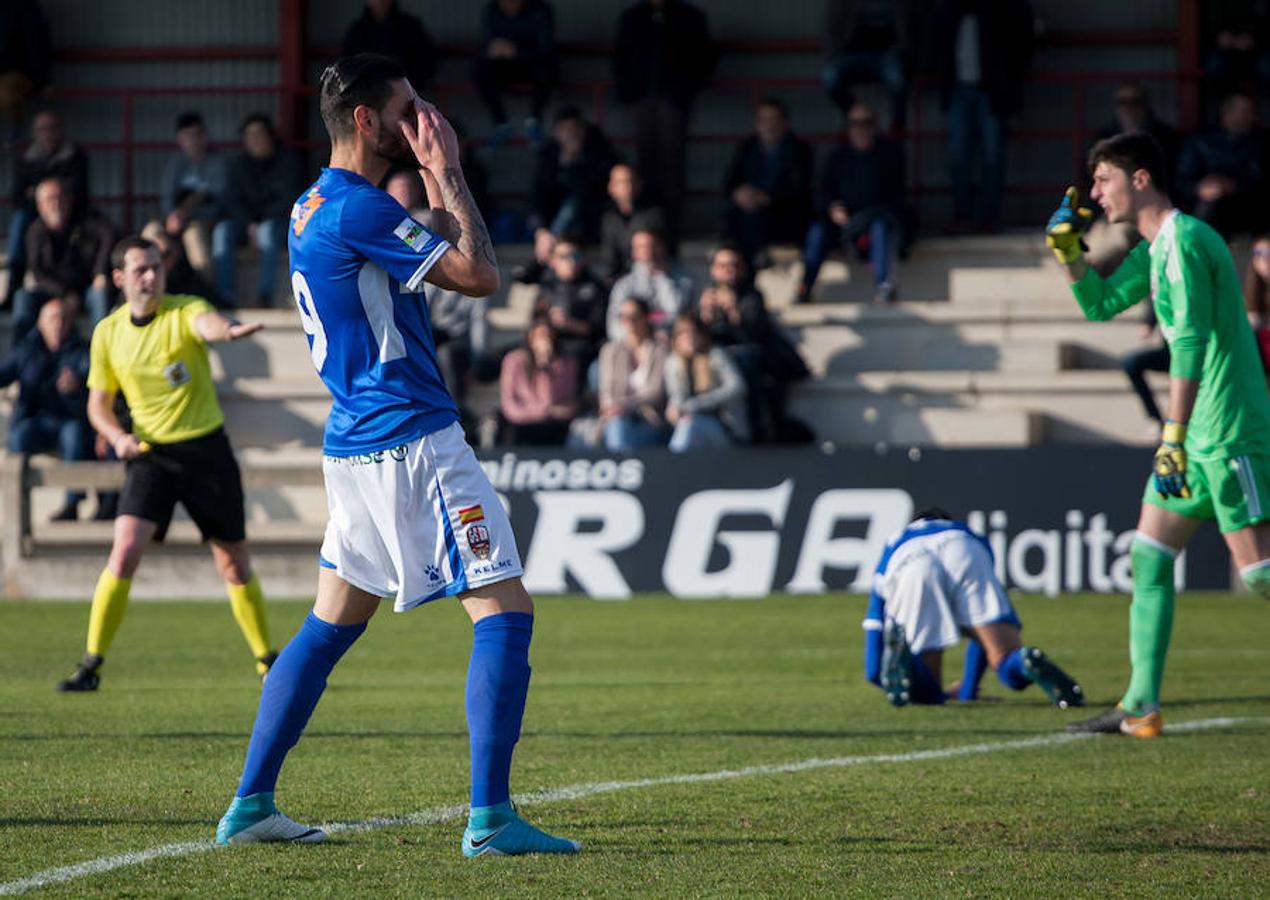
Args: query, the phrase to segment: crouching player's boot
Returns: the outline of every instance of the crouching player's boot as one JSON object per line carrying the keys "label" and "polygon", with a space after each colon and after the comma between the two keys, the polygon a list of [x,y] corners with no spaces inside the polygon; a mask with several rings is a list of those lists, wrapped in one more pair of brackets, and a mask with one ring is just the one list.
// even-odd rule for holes
{"label": "crouching player's boot", "polygon": [[216,834],[216,843],[221,845],[269,842],[318,843],[326,840],[326,833],[320,829],[297,823],[276,809],[273,792],[262,792],[245,797],[235,797],[228,810],[219,822]]}
{"label": "crouching player's boot", "polygon": [[1079,684],[1063,670],[1049,659],[1043,651],[1035,647],[1023,647],[1021,650],[1024,676],[1043,690],[1054,705],[1062,709],[1084,706],[1083,692]]}

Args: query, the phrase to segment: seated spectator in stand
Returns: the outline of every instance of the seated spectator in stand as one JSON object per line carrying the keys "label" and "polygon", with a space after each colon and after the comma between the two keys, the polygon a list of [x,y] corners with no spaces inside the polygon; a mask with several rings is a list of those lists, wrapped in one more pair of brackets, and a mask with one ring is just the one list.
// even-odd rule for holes
{"label": "seated spectator in stand", "polygon": [[555,241],[568,230],[587,244],[596,244],[600,235],[600,224],[605,205],[607,184],[616,156],[609,140],[595,125],[587,122],[576,107],[566,107],[557,112],[551,138],[540,147],[530,191],[530,224],[534,231],[535,258],[541,266],[548,264]]}
{"label": "seated spectator in stand", "polygon": [[1185,143],[1178,165],[1177,179],[1180,195],[1196,216],[1208,222],[1226,238],[1238,233],[1259,232],[1269,223],[1265,207],[1267,185],[1266,174],[1266,142],[1257,125],[1257,108],[1255,99],[1246,93],[1233,93],[1222,102],[1219,126],[1193,136]]}
{"label": "seated spectator in stand", "polygon": [[438,67],[439,57],[438,46],[419,18],[400,10],[398,0],[366,0],[363,14],[350,25],[343,38],[340,56],[350,56],[363,53],[374,53],[386,56],[396,61],[405,68],[411,85],[418,91],[422,91],[435,75]]}
{"label": "seated spectator in stand", "polygon": [[604,287],[588,268],[580,244],[568,234],[555,243],[550,262],[550,274],[542,283],[535,302],[534,315],[545,319],[553,329],[559,352],[575,360],[579,373],[584,372],[597,357],[605,336],[608,294]]}
{"label": "seated spectator in stand", "polygon": [[607,186],[609,202],[601,220],[601,248],[604,276],[610,285],[631,268],[630,250],[631,238],[636,230],[647,229],[664,232],[664,217],[660,208],[646,204],[638,174],[629,164],[617,163],[610,169]]}
{"label": "seated spectator in stand", "polygon": [[847,139],[832,152],[823,170],[818,199],[820,216],[808,230],[804,252],[804,275],[796,298],[799,303],[809,300],[822,264],[832,246],[841,243],[850,259],[862,240],[867,240],[867,254],[873,270],[874,300],[892,303],[897,297],[895,261],[904,239],[903,221],[906,207],[905,166],[903,151],[899,145],[879,134],[874,113],[865,104],[857,104],[849,113]]}
{"label": "seated spectator in stand", "polygon": [[270,305],[274,292],[278,265],[287,243],[287,230],[291,208],[303,188],[304,171],[299,158],[280,144],[272,121],[263,113],[254,113],[245,119],[240,129],[244,150],[230,161],[223,206],[227,218],[216,225],[213,231],[213,251],[220,302],[231,307],[238,305],[237,288],[236,249],[246,241],[261,252],[255,302],[260,306]]}
{"label": "seated spectator in stand", "polygon": [[[0,363],[0,389],[18,381],[19,391],[10,427],[8,449],[21,455],[56,451],[63,460],[90,460],[86,381],[89,365],[89,347],[75,329],[71,312],[61,299],[54,297],[45,301],[39,310],[35,329],[17,343],[11,355]],[[63,508],[53,515],[54,521],[70,521],[78,518],[78,506],[84,496],[81,491],[67,491]]]}
{"label": "seated spectator in stand", "polygon": [[1214,97],[1223,97],[1235,90],[1252,90],[1264,97],[1270,89],[1270,11],[1265,0],[1223,0],[1202,5],[1206,12],[1207,51],[1202,50],[1206,86]]}
{"label": "seated spectator in stand", "polygon": [[647,298],[650,309],[650,320],[654,329],[668,334],[674,318],[693,298],[694,288],[691,277],[676,259],[669,257],[664,237],[652,228],[640,227],[633,235],[631,241],[632,269],[618,280],[611,291],[607,315],[607,333],[610,340],[619,339],[624,331],[621,320],[622,305],[626,298],[633,297]]}
{"label": "seated spectator in stand", "polygon": [[224,156],[209,148],[206,128],[200,113],[191,111],[180,114],[176,122],[176,140],[179,150],[169,158],[163,173],[161,201],[165,215],[163,220],[165,232],[180,241],[186,261],[202,278],[213,279],[211,233],[222,213],[222,201],[226,188],[227,174]]}
{"label": "seated spectator in stand", "polygon": [[847,115],[856,102],[855,85],[878,83],[884,86],[890,98],[891,130],[897,132],[904,129],[911,67],[915,57],[915,33],[921,18],[915,0],[829,0],[826,9],[825,39],[830,55],[822,73],[823,83],[832,100]]}
{"label": "seated spectator in stand", "polygon": [[650,305],[638,296],[629,296],[619,302],[620,335],[604,345],[599,356],[599,408],[603,447],[612,452],[628,452],[632,450],[665,445],[667,437],[665,414],[665,347],[654,335],[649,317]]}
{"label": "seated spectator in stand", "polygon": [[777,440],[782,433],[789,385],[807,377],[809,372],[794,346],[772,322],[763,297],[749,279],[744,261],[736,247],[724,244],[712,254],[709,267],[710,283],[701,293],[694,311],[705,327],[714,346],[723,348],[736,364],[745,380],[749,433],[754,442]]}
{"label": "seated spectator in stand", "polygon": [[15,141],[30,98],[49,84],[52,58],[48,25],[37,0],[8,0],[0,6],[0,148]]}
{"label": "seated spectator in stand", "polygon": [[154,244],[159,250],[162,264],[164,269],[167,292],[174,295],[190,295],[210,300],[215,297],[215,290],[211,282],[201,276],[190,264],[180,244],[169,234],[157,219],[148,223],[140,232],[140,236]]}
{"label": "seated spectator in stand", "polygon": [[500,413],[504,421],[504,442],[511,445],[532,446],[557,446],[565,443],[572,420],[579,411],[579,378],[576,360],[559,352],[555,331],[546,319],[536,316],[528,331],[525,344],[507,354],[502,361],[500,380]]}
{"label": "seated spectator in stand", "polygon": [[724,233],[728,239],[738,244],[751,268],[759,255],[771,243],[798,243],[803,239],[811,220],[814,165],[812,147],[791,131],[786,105],[778,99],[769,98],[762,101],[755,110],[754,133],[737,146],[725,177],[724,192],[729,200],[725,215]]}
{"label": "seated spectator in stand", "polygon": [[667,399],[665,416],[673,431],[669,441],[669,450],[680,452],[729,446],[735,443],[747,443],[749,438],[746,409],[746,389],[740,374],[729,356],[722,348],[712,347],[709,336],[702,322],[691,314],[680,314],[675,320],[672,333],[671,351],[664,367]]}
{"label": "seated spectator in stand", "polygon": [[1249,322],[1257,338],[1265,370],[1270,377],[1270,234],[1263,234],[1254,241],[1244,283],[1244,299]]}
{"label": "seated spectator in stand", "polygon": [[65,137],[60,118],[54,112],[45,110],[36,114],[32,123],[32,140],[25,152],[17,161],[12,183],[12,209],[9,222],[8,255],[9,280],[5,303],[11,303],[18,290],[23,287],[28,262],[26,254],[25,236],[29,226],[37,217],[35,193],[37,184],[49,177],[59,177],[65,182],[72,206],[72,213],[78,215],[88,211],[88,160],[82,149]]}
{"label": "seated spectator in stand", "polygon": [[1153,345],[1125,354],[1119,362],[1141,402],[1146,416],[1159,426],[1164,426],[1164,419],[1144,374],[1149,371],[1168,372],[1171,357],[1168,343],[1161,337],[1156,337],[1158,322],[1152,303],[1148,300],[1143,303],[1144,313],[1139,335],[1143,341],[1151,340]]}
{"label": "seated spectator in stand", "polygon": [[72,317],[86,308],[93,327],[109,313],[112,303],[109,256],[115,239],[115,229],[108,220],[91,210],[76,211],[68,183],[55,176],[40,181],[35,193],[38,217],[27,229],[25,242],[31,287],[19,290],[15,298],[13,316],[13,338],[16,345],[34,326],[39,310],[47,299],[56,296],[65,302]]}
{"label": "seated spectator in stand", "polygon": [[502,94],[510,88],[523,85],[531,90],[531,111],[524,124],[527,136],[534,144],[542,140],[541,121],[557,76],[553,8],[544,0],[489,0],[482,13],[480,42],[472,76],[479,92],[494,121],[495,129],[491,142],[497,143],[509,136],[510,128]]}

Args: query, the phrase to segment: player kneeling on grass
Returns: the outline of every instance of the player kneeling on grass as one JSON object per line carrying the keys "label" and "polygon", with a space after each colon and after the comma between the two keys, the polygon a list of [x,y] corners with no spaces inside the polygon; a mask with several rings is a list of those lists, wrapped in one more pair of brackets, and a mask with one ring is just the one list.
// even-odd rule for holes
{"label": "player kneeling on grass", "polygon": [[[530,683],[529,649],[534,621],[532,600],[521,582],[522,567],[507,513],[462,433],[458,410],[440,375],[423,282],[481,298],[498,290],[499,275],[492,245],[461,170],[456,133],[438,111],[417,96],[400,64],[384,57],[364,54],[337,60],[322,75],[320,109],[332,141],[330,165],[293,207],[289,240],[293,290],[315,367],[335,399],[324,437],[324,474],[331,516],[318,560],[319,574],[315,605],[295,638],[284,648],[266,682],[236,795],[216,830],[217,843],[318,842],[325,832],[293,822],[274,806],[274,789],[285,756],[299,738],[337,662],[365,630],[382,597],[393,596],[399,613],[441,598],[457,597],[475,627],[465,694],[471,766],[471,807],[460,851],[466,856],[577,852],[578,843],[546,834],[519,816],[510,800],[509,777]],[[393,166],[421,169],[433,211],[445,210],[459,226],[453,242],[427,228],[378,187]]]}
{"label": "player kneeling on grass", "polygon": [[963,633],[971,638],[963,678],[956,690],[956,700],[974,701],[986,665],[991,665],[1004,685],[1018,691],[1036,683],[1059,708],[1084,705],[1082,691],[1078,684],[1036,647],[1021,645],[1021,624],[993,568],[993,553],[985,540],[941,510],[934,508],[917,513],[912,522],[887,544],[877,567],[867,616],[864,622],[866,678],[883,689],[892,705],[943,704],[948,698],[942,687],[942,659],[944,650],[956,644]]}
{"label": "player kneeling on grass", "polygon": [[[233,613],[263,675],[277,655],[270,648],[261,586],[252,571],[245,541],[244,500],[239,469],[223,427],[223,416],[214,390],[206,343],[242,339],[263,327],[259,324],[240,324],[222,315],[200,297],[167,295],[160,252],[154,244],[137,236],[123,239],[112,252],[113,279],[126,302],[97,325],[91,341],[88,409],[89,421],[127,465],[109,559],[96,585],[92,603],[85,656],[73,675],[57,685],[60,691],[94,691],[99,686],[99,668],[126,611],[132,579],[150,539],[163,540],[177,502],[183,504],[209,544],[219,573],[225,579]],[[121,389],[131,411],[132,431],[124,430],[113,410],[115,395]]]}
{"label": "player kneeling on grass", "polygon": [[1174,560],[1204,520],[1215,519],[1246,587],[1270,600],[1270,403],[1256,342],[1245,313],[1239,278],[1227,244],[1207,223],[1176,210],[1165,191],[1163,154],[1153,139],[1142,133],[1130,133],[1103,140],[1091,149],[1092,196],[1112,224],[1132,222],[1143,238],[1109,277],[1103,278],[1084,262],[1082,236],[1092,219],[1091,211],[1079,207],[1072,187],[1047,225],[1047,242],[1066,269],[1074,296],[1088,320],[1108,320],[1149,296],[1170,351],[1168,416],[1144,491],[1141,512],[1132,548],[1133,598],[1130,610],[1131,681],[1119,704],[1099,717],[1070,725],[1069,730],[1153,738],[1161,734],[1160,691],[1174,614]]}

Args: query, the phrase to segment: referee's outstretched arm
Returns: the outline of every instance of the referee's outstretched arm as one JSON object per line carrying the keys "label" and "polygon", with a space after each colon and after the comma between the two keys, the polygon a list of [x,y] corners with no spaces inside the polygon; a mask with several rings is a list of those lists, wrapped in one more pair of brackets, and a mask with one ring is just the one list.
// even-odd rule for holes
{"label": "referee's outstretched arm", "polygon": [[209,342],[223,342],[234,341],[250,335],[264,328],[264,324],[259,322],[247,323],[242,323],[216,312],[208,312],[197,317],[194,321],[195,329],[203,340]]}

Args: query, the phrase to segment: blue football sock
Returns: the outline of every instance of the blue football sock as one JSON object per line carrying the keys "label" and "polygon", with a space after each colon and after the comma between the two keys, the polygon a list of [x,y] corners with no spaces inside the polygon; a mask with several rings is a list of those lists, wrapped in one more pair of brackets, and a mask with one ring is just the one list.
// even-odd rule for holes
{"label": "blue football sock", "polygon": [[1001,662],[996,670],[999,679],[1004,685],[1013,690],[1022,690],[1032,683],[1025,673],[1021,649],[1014,649]]}
{"label": "blue football sock", "polygon": [[957,700],[964,702],[969,702],[977,699],[980,683],[987,666],[987,658],[981,644],[975,640],[971,640],[967,645],[964,662],[962,680],[957,693]]}
{"label": "blue football sock", "polygon": [[237,796],[244,797],[261,792],[273,792],[285,756],[298,740],[325,688],[329,674],[346,651],[366,629],[366,623],[340,626],[322,621],[310,611],[299,631],[283,650],[271,668],[266,678]]}
{"label": "blue football sock", "polygon": [[519,737],[531,671],[528,660],[528,652],[532,634],[533,616],[527,613],[505,612],[476,621],[466,689],[466,709],[470,740],[471,764],[471,803],[473,820],[482,815],[484,808],[506,803],[510,798],[509,779],[513,750]]}
{"label": "blue football sock", "polygon": [[910,690],[911,701],[916,704],[939,705],[945,703],[946,697],[941,686],[936,680],[933,674],[919,655],[914,654],[912,660],[912,673],[913,683]]}

